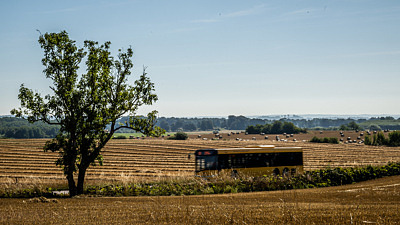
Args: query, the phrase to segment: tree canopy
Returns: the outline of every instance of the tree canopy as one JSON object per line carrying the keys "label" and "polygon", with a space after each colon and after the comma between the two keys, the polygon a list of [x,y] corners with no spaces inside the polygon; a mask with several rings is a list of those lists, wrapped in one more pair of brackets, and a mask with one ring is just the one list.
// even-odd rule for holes
{"label": "tree canopy", "polygon": [[[60,129],[58,135],[53,139],[47,142],[44,148],[45,151],[56,151],[61,154],[56,163],[63,168],[69,185],[70,196],[83,193],[83,185],[87,168],[96,161],[102,164],[102,158],[101,151],[117,130],[127,128],[149,135],[158,136],[165,132],[160,128],[155,126],[157,111],[152,111],[145,117],[136,115],[137,109],[143,105],[151,105],[157,100],[157,96],[154,92],[154,85],[147,76],[146,69],[132,85],[127,81],[133,67],[132,59],[133,51],[130,46],[126,51],[119,50],[116,58],[112,57],[110,51],[111,41],[100,45],[94,41],[85,40],[83,48],[78,48],[65,30],[59,33],[47,33],[39,35],[39,43],[44,52],[42,63],[46,67],[43,71],[46,77],[52,80],[53,84],[50,88],[53,93],[42,97],[40,93],[27,88],[22,84],[20,88],[18,97],[21,103],[21,107],[10,112],[15,116],[25,118],[30,122],[42,121],[48,124],[58,125]],[[78,70],[85,59],[86,73],[78,76]],[[116,120],[124,115],[129,115],[129,119],[123,123],[117,124]],[[73,177],[78,172],[78,180],[77,185]],[[105,128],[109,125],[109,129]]]}
{"label": "tree canopy", "polygon": [[307,132],[305,131],[307,130],[296,127],[293,123],[289,122],[274,121],[274,123],[272,124],[267,124],[263,125],[259,124],[255,125],[256,126],[251,125],[246,128],[246,132],[249,134],[258,134],[262,133],[267,134],[278,134],[285,133],[294,134],[302,132]]}

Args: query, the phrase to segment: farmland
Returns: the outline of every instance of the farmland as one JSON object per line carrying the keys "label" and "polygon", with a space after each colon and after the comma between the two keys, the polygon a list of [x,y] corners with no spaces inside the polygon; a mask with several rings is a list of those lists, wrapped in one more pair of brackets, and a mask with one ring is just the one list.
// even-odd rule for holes
{"label": "farmland", "polygon": [[97,198],[85,197],[66,199],[59,199],[55,202],[43,203],[32,202],[28,199],[0,199],[0,223],[17,224],[397,224],[400,220],[400,176],[394,176],[345,186],[313,189],[248,193],[216,195],[153,197],[101,197]]}
{"label": "farmland", "polygon": [[[304,170],[323,169],[329,167],[350,167],[370,165],[382,165],[387,163],[400,161],[400,147],[386,147],[368,146],[356,144],[319,144],[300,141],[277,142],[273,140],[264,140],[257,136],[258,140],[251,140],[253,136],[241,134],[236,135],[242,135],[242,142],[229,139],[223,140],[204,140],[194,137],[185,141],[180,141],[150,138],[146,139],[133,139],[111,140],[104,150],[104,166],[90,167],[86,178],[88,182],[145,180],[192,176],[194,168],[194,160],[192,156],[189,160],[188,155],[198,149],[205,148],[237,147],[260,144],[273,144],[277,146],[300,146],[304,148]],[[54,162],[58,156],[57,153],[43,152],[42,148],[46,140],[42,139],[28,139],[24,140],[8,139],[0,139],[0,183],[48,182],[52,183],[57,181],[64,182],[65,178],[60,168],[56,167]],[[297,135],[299,141],[315,134],[302,134],[308,137]],[[354,136],[358,134],[347,133],[346,136]]]}
{"label": "farmland", "polygon": [[[55,203],[37,203],[27,199],[0,199],[0,223],[12,223],[16,224],[27,223],[84,224],[107,223],[192,224],[208,223],[219,224],[359,224],[373,223],[382,224],[396,224],[400,219],[398,212],[400,203],[400,175],[345,186],[314,189],[216,195],[155,197],[100,197],[94,198],[85,196],[71,199],[57,199]],[[400,162],[400,148],[369,146],[354,144],[320,144],[298,141],[277,142],[271,139],[267,140],[258,137],[253,141],[252,136],[241,133],[225,137],[220,140],[211,140],[213,134],[203,134],[202,138],[209,136],[206,141],[194,134],[186,141],[167,140],[160,138],[111,140],[104,150],[104,165],[89,168],[87,183],[154,181],[162,179],[176,179],[193,175],[194,157],[188,158],[188,154],[200,148],[239,147],[248,145],[271,144],[278,146],[300,146],[304,148],[304,164],[305,170],[323,169],[329,167],[351,167],[369,165],[382,165],[392,161]],[[30,187],[32,184],[41,186],[66,185],[66,180],[61,171],[54,163],[58,153],[43,152],[44,139],[28,139],[24,140],[0,139],[0,186],[8,188]],[[307,139],[311,136],[325,135],[331,137],[334,133],[322,134],[314,133],[294,136],[299,140]],[[346,133],[346,136],[357,137],[355,133]],[[243,141],[235,141],[238,136]]]}

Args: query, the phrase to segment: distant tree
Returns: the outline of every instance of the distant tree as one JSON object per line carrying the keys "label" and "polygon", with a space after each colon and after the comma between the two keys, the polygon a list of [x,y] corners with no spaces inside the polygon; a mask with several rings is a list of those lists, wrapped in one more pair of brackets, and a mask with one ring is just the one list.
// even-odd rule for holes
{"label": "distant tree", "polygon": [[195,124],[191,122],[188,122],[184,124],[183,129],[186,131],[195,131],[197,128]]}
{"label": "distant tree", "polygon": [[[155,126],[156,120],[156,111],[149,113],[147,117],[135,116],[137,109],[143,105],[150,105],[158,99],[154,92],[154,85],[147,76],[145,72],[135,81],[133,86],[129,85],[127,78],[131,73],[133,52],[130,47],[124,52],[120,50],[115,60],[109,51],[111,42],[107,42],[101,45],[93,41],[84,41],[84,48],[78,48],[74,41],[70,39],[66,30],[59,33],[47,33],[39,36],[39,43],[44,51],[42,62],[45,67],[44,72],[47,78],[52,80],[53,84],[51,88],[53,93],[44,97],[21,84],[18,97],[21,102],[21,108],[12,110],[12,114],[18,117],[25,118],[30,122],[42,121],[48,124],[59,125],[60,129],[57,137],[46,143],[43,150],[48,151],[59,152],[60,156],[55,164],[62,167],[68,181],[70,196],[83,193],[83,186],[87,169],[97,160],[101,166],[103,159],[101,153],[102,149],[113,136],[116,131],[122,128],[128,128],[147,135],[159,136],[164,132],[161,128]],[[81,61],[86,58],[86,73],[78,77],[78,71]],[[126,114],[131,115],[128,121],[123,124],[116,124],[117,119]],[[77,171],[77,185],[73,176]],[[106,126],[111,124],[110,129],[106,131]]]}
{"label": "distant tree", "polygon": [[20,127],[16,129],[15,134],[14,133],[15,138],[31,138],[29,137],[29,133],[28,129],[30,128],[28,128],[24,126],[25,127]]}
{"label": "distant tree", "polygon": [[200,123],[199,127],[201,131],[202,130],[204,131],[207,130],[212,130],[214,128],[211,120],[205,119],[203,119]]}
{"label": "distant tree", "polygon": [[183,125],[184,125],[182,121],[183,120],[177,120],[176,122],[171,125],[171,130],[174,131],[178,131],[183,129]]}
{"label": "distant tree", "polygon": [[281,121],[275,121],[272,125],[271,129],[271,133],[274,134],[278,134],[282,133],[282,127],[283,125]]}
{"label": "distant tree", "polygon": [[369,126],[369,130],[374,131],[381,131],[382,130],[380,126],[375,124],[372,124]]}
{"label": "distant tree", "polygon": [[272,132],[271,133],[272,125],[270,124],[265,124],[262,129],[261,132],[267,134],[271,134]]}
{"label": "distant tree", "polygon": [[360,126],[354,121],[350,122],[347,126],[348,127],[352,130],[360,130]]}
{"label": "distant tree", "polygon": [[227,125],[228,129],[235,130],[243,130],[249,125],[248,123],[249,119],[243,116],[239,116],[229,115],[228,118]]}
{"label": "distant tree", "polygon": [[188,135],[185,133],[181,131],[177,132],[174,136],[168,138],[168,139],[173,140],[184,140],[188,139]]}
{"label": "distant tree", "polygon": [[282,129],[283,133],[291,133],[289,134],[299,133],[299,129],[291,122],[284,122],[282,126]]}
{"label": "distant tree", "polygon": [[341,125],[339,129],[342,130],[349,130],[349,129],[346,125],[342,124],[344,125]]}
{"label": "distant tree", "polygon": [[170,130],[170,126],[168,122],[164,121],[161,121],[160,123],[160,127],[165,130],[168,131]]}
{"label": "distant tree", "polygon": [[245,131],[246,132],[249,134],[255,134],[259,133],[259,131],[255,126],[251,125],[247,127]]}

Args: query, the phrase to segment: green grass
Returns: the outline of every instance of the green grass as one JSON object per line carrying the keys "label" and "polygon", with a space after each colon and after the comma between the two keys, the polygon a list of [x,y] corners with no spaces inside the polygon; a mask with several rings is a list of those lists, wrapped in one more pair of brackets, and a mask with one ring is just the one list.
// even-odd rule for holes
{"label": "green grass", "polygon": [[385,126],[400,126],[400,120],[369,120],[358,124],[363,127],[368,127],[372,125]]}

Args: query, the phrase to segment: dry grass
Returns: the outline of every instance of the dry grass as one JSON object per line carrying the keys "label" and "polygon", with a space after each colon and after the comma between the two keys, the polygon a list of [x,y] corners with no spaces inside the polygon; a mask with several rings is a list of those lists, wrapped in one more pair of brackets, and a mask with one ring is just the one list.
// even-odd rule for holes
{"label": "dry grass", "polygon": [[[318,189],[215,195],[170,197],[161,197],[89,198],[59,199],[55,202],[42,203],[23,199],[0,199],[0,224],[142,224],[396,224],[400,219],[400,176],[346,186]],[[113,140],[106,146],[104,154],[105,166],[92,168],[88,172],[87,184],[110,182],[135,183],[151,180],[180,179],[193,175],[193,156],[189,161],[187,154],[201,148],[238,147],[253,144],[269,144],[293,146],[302,146],[304,150],[304,165],[306,170],[340,166],[344,167],[368,165],[381,165],[391,161],[400,161],[400,148],[379,147],[358,145],[336,145],[296,142],[298,143],[278,143],[270,140],[244,141],[209,141],[196,140],[178,141],[155,139],[148,140]],[[0,140],[0,188],[12,189],[37,188],[66,185],[66,181],[61,172],[53,163],[58,154],[53,153],[44,153],[42,149],[45,140]]]}
{"label": "dry grass", "polygon": [[0,199],[0,224],[122,224],[397,224],[400,220],[400,175],[346,186],[315,189],[218,195],[167,197],[160,197],[88,198],[58,199],[58,202],[39,203],[25,199]]}
{"label": "dry grass", "polygon": [[[258,144],[274,144],[278,146],[302,146],[304,150],[304,166],[305,170],[323,169],[329,167],[348,167],[372,165],[376,166],[386,164],[391,161],[400,162],[400,148],[370,146],[351,144],[340,144],[336,145],[301,142],[295,143],[291,142],[285,143],[268,140],[246,141],[222,140],[216,141],[192,139],[185,141],[180,141],[157,139],[149,139],[145,140],[111,140],[104,150],[104,166],[90,167],[87,174],[87,183],[112,182],[118,181],[125,182],[140,180],[155,180],[171,178],[178,178],[192,176],[194,168],[194,158],[188,159],[188,153],[193,153],[196,149],[207,148],[236,147]],[[54,163],[57,157],[57,153],[43,152],[42,148],[46,140],[40,139],[32,140],[20,140],[0,139],[0,184],[25,183],[37,183],[37,179],[44,183],[52,184],[65,182],[65,178],[60,168],[56,167]]]}

